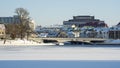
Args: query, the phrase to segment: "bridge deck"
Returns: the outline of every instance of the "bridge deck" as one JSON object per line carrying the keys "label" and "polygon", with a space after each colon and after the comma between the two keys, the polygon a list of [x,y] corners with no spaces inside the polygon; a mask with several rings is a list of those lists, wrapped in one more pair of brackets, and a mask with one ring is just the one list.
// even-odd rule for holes
{"label": "bridge deck", "polygon": [[30,39],[35,41],[38,42],[42,42],[44,40],[58,40],[56,41],[60,42],[73,41],[105,41],[107,39],[97,38],[30,38]]}

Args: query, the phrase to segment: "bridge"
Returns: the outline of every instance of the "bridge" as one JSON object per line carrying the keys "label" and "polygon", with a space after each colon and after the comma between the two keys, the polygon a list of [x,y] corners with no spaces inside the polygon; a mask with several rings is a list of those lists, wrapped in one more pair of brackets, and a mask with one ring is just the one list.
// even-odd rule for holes
{"label": "bridge", "polygon": [[107,39],[97,38],[31,38],[29,39],[40,43],[44,41],[42,40],[55,40],[59,42],[74,41],[105,41]]}

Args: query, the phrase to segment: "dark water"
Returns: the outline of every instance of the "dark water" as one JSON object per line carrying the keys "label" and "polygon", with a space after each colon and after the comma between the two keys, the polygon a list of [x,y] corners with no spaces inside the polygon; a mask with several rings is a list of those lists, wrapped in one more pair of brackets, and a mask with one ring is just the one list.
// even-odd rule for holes
{"label": "dark water", "polygon": [[52,60],[48,61],[44,60],[46,61],[41,60],[43,61],[39,60],[23,60],[19,61],[17,60],[11,61],[13,60],[8,61],[10,60],[4,61],[1,60],[0,63],[0,68],[120,68],[120,61],[104,61],[106,60],[102,61],[85,61],[87,60],[83,61],[84,60],[80,61],[63,61],[65,60],[59,61],[50,61]]}

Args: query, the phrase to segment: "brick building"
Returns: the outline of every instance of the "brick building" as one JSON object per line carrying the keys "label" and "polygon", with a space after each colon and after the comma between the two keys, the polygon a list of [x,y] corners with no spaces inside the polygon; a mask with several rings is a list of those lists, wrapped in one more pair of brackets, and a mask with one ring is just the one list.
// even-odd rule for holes
{"label": "brick building", "polygon": [[105,22],[98,19],[94,19],[96,18],[93,16],[73,16],[73,19],[67,20],[69,21],[65,21],[64,20],[63,25],[75,25],[79,27],[87,26],[98,27],[107,27],[107,24]]}

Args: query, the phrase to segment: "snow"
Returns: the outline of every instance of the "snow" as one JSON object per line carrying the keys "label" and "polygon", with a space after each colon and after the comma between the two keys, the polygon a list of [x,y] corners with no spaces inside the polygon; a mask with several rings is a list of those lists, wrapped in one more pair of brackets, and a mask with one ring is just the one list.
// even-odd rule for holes
{"label": "snow", "polygon": [[0,46],[0,60],[120,60],[120,47],[71,47],[67,46],[69,47],[61,46]]}
{"label": "snow", "polygon": [[[25,40],[27,39],[22,40],[18,39],[19,40],[8,40],[7,39],[6,44],[3,44],[4,41],[0,41],[0,60],[120,60],[120,47],[90,47],[74,46],[44,46],[43,47],[44,43],[38,43],[31,41]],[[45,45],[49,45],[51,44],[47,44]],[[25,45],[23,46],[22,47],[21,45]],[[53,45],[52,42],[51,45]],[[29,46],[30,44],[32,46]],[[19,45],[21,46],[17,46],[18,45]],[[117,42],[119,42],[118,40]],[[26,46],[27,44],[28,46]],[[15,46],[12,46],[13,45]],[[39,46],[40,45],[42,46]]]}
{"label": "snow", "polygon": [[16,40],[6,40],[5,44],[4,44],[4,40],[0,41],[0,45],[22,45],[33,44],[38,44],[38,43],[31,41],[29,41],[25,39],[23,40],[18,39]]}
{"label": "snow", "polygon": [[4,40],[0,41],[0,46],[2,46],[7,45],[5,46],[14,45],[21,45],[19,46],[26,45],[56,45],[53,43],[45,43],[47,44],[43,43],[39,43],[32,41],[24,39],[23,40],[19,39],[15,40],[6,40],[5,44],[4,45]]}

